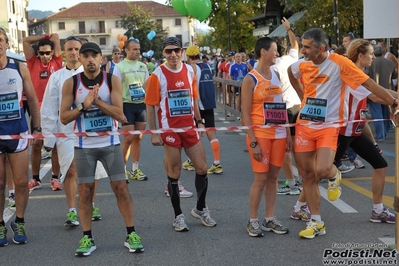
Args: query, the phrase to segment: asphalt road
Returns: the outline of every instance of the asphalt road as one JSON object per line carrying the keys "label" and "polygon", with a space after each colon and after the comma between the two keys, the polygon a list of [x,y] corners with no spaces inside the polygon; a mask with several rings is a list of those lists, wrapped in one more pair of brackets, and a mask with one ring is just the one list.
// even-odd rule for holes
{"label": "asphalt road", "polygon": [[[244,133],[239,131],[221,131],[216,134],[221,144],[221,156],[224,173],[220,175],[209,175],[209,187],[207,201],[212,216],[218,223],[217,227],[209,228],[204,226],[190,215],[190,210],[195,206],[196,197],[181,199],[181,203],[190,231],[185,233],[178,233],[173,230],[172,224],[174,217],[170,199],[165,196],[166,177],[162,162],[163,148],[151,146],[149,135],[143,137],[140,167],[149,179],[143,182],[135,181],[130,182],[129,187],[134,202],[136,231],[141,237],[146,252],[139,254],[130,254],[123,245],[126,231],[113,194],[107,179],[100,180],[97,195],[96,204],[100,209],[103,219],[93,223],[92,229],[97,249],[87,258],[76,258],[74,254],[82,234],[81,227],[67,229],[63,227],[68,209],[63,191],[52,192],[50,188],[50,174],[48,160],[43,161],[42,169],[43,179],[43,189],[32,191],[25,217],[29,243],[20,246],[13,244],[11,239],[12,233],[8,231],[9,246],[0,248],[0,265],[161,265],[323,265],[323,255],[325,249],[344,250],[336,248],[335,244],[356,243],[359,248],[361,244],[373,244],[394,243],[395,225],[389,224],[376,224],[369,222],[372,207],[371,190],[371,181],[372,167],[365,162],[366,168],[354,170],[344,176],[340,201],[334,204],[323,198],[321,202],[322,218],[326,222],[327,234],[311,240],[300,239],[297,234],[306,227],[306,223],[290,219],[291,209],[297,200],[297,196],[278,196],[275,215],[291,231],[284,236],[266,232],[264,238],[251,238],[246,232],[246,227],[249,216],[249,189],[253,180],[248,153],[244,151],[246,149]],[[394,136],[393,132],[380,145],[389,164],[386,187],[384,192],[386,205],[393,203],[394,187]],[[182,170],[181,181],[188,190],[194,191],[194,173]],[[208,165],[212,163],[212,152],[208,141],[205,137],[203,141],[206,151]],[[236,121],[226,121],[218,120],[217,127],[240,124]],[[261,220],[264,215],[264,200],[258,213]],[[325,193],[326,183],[320,183],[321,193]],[[280,181],[284,181],[284,173],[280,172]],[[222,118],[223,114],[218,112],[217,117]]]}

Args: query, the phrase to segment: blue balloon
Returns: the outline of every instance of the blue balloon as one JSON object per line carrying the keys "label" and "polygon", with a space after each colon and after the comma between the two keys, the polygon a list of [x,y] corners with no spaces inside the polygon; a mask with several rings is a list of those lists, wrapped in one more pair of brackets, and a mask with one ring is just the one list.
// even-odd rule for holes
{"label": "blue balloon", "polygon": [[150,41],[156,36],[156,32],[153,30],[147,34],[147,37]]}
{"label": "blue balloon", "polygon": [[143,57],[148,57],[148,54],[145,52],[143,52]]}
{"label": "blue balloon", "polygon": [[147,53],[151,58],[154,54],[154,51],[152,50],[148,51]]}

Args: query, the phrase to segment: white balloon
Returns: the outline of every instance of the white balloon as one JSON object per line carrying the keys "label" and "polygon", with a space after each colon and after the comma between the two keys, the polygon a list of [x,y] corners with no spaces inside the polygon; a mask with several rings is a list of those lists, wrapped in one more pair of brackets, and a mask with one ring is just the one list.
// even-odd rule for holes
{"label": "white balloon", "polygon": [[212,50],[213,53],[216,53],[216,49],[214,47]]}
{"label": "white balloon", "polygon": [[203,51],[203,47],[200,47],[199,50],[202,51]]}
{"label": "white balloon", "polygon": [[221,52],[221,48],[217,48],[217,52],[220,53]]}

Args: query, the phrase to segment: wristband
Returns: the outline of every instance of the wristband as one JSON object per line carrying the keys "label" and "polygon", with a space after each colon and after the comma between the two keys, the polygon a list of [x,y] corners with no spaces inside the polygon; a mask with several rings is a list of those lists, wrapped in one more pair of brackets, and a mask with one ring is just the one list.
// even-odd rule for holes
{"label": "wristband", "polygon": [[288,28],[287,31],[288,33],[288,31],[292,31],[293,32],[292,28]]}
{"label": "wristband", "polygon": [[45,33],[42,37],[42,39],[50,39],[50,35],[46,34]]}

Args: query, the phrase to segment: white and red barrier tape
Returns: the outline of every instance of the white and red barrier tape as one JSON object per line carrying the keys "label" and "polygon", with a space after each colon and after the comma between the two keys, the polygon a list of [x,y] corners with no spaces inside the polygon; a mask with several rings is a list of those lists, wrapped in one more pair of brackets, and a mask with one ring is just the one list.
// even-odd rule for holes
{"label": "white and red barrier tape", "polygon": [[206,132],[207,131],[225,131],[246,130],[250,128],[267,128],[290,127],[299,126],[322,125],[345,124],[358,122],[362,122],[366,121],[368,122],[385,121],[390,119],[372,119],[370,120],[364,120],[342,121],[320,122],[312,122],[300,124],[299,123],[285,124],[266,125],[258,126],[239,126],[219,127],[197,128],[190,128],[186,129],[180,128],[163,129],[151,130],[142,130],[126,131],[122,130],[116,131],[90,132],[89,133],[83,132],[80,133],[78,132],[66,134],[66,133],[38,134],[27,134],[5,135],[0,135],[0,140],[27,139],[59,138],[82,137],[108,136],[115,135],[129,135],[144,134],[165,133],[169,132],[182,133],[190,131]]}

